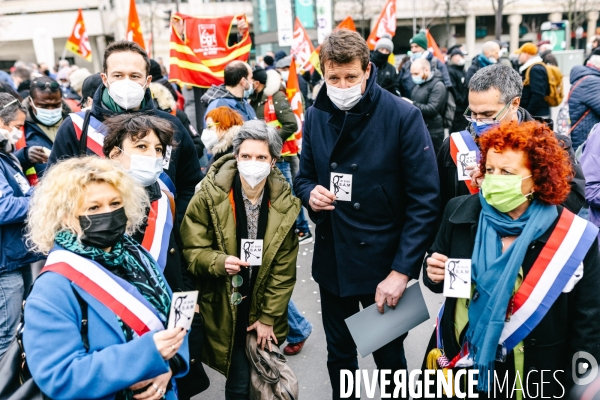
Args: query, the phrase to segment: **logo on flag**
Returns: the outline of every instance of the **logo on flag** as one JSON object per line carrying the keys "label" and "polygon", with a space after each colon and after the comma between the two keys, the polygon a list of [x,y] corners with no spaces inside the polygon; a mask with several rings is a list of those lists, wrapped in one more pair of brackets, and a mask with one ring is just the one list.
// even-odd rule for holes
{"label": "logo on flag", "polygon": [[378,40],[379,39],[386,34],[392,37],[395,35],[396,27],[396,0],[388,0],[377,21],[375,28],[371,32],[367,40],[367,43],[370,49],[373,50]]}
{"label": "logo on flag", "polygon": [[305,70],[312,70],[313,68],[312,64],[310,64],[310,57],[314,50],[314,47],[311,42],[306,31],[298,18],[295,19],[293,43],[290,52],[294,57],[298,66]]}
{"label": "logo on flag", "polygon": [[146,49],[145,44],[137,11],[135,0],[130,0],[130,7],[129,12],[127,29],[126,36],[127,40],[134,42],[141,46],[144,49]]}
{"label": "logo on flag", "polygon": [[92,53],[91,48],[85,26],[81,9],[79,9],[77,19],[75,25],[69,38],[66,43],[66,49],[71,52],[83,58],[89,62],[93,61],[92,60]]}
{"label": "logo on flag", "polygon": [[232,46],[228,45],[229,34],[232,28],[234,21],[246,18],[242,15],[218,17],[219,18],[197,18],[177,13],[174,17],[182,22],[178,25],[183,27],[183,36],[178,31],[173,23],[171,27],[170,58],[170,67],[169,80],[181,84],[202,87],[208,87],[222,84],[224,80],[224,70],[226,65],[235,60],[247,61],[252,43],[247,30],[240,42]]}

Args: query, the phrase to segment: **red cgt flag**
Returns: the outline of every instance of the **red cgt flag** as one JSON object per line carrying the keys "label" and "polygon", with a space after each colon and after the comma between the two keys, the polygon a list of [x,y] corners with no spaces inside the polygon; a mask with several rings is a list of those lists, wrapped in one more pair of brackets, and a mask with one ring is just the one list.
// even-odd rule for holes
{"label": "red cgt flag", "polygon": [[396,30],[396,0],[388,0],[378,19],[376,24],[374,28],[371,32],[367,40],[367,43],[370,49],[370,50],[374,50],[375,46],[377,42],[384,34],[389,34],[392,38],[395,34]]}
{"label": "red cgt flag", "polygon": [[137,11],[136,6],[135,0],[130,0],[130,6],[128,19],[128,23],[126,33],[126,39],[136,43],[144,49],[146,49],[141,27]]}
{"label": "red cgt flag", "polygon": [[312,70],[313,66],[310,62],[310,57],[314,50],[314,47],[305,29],[298,18],[296,18],[294,28],[293,44],[292,44],[290,52],[297,61],[297,65],[304,70]]}
{"label": "red cgt flag", "polygon": [[69,38],[66,43],[66,49],[90,62],[92,61],[92,53],[91,48],[85,26],[81,9],[79,9],[77,19],[75,25]]}
{"label": "red cgt flag", "polygon": [[287,97],[293,112],[295,114],[298,127],[298,131],[295,133],[296,139],[301,139],[302,130],[304,119],[304,112],[302,100],[302,94],[300,90],[296,68],[295,60],[292,58],[289,70],[289,75],[287,83],[286,90]]}
{"label": "red cgt flag", "polygon": [[234,20],[244,19],[245,15],[227,16],[216,18],[200,18],[192,17],[178,13],[173,17],[182,21],[184,36],[180,36],[173,23],[172,28],[170,47],[170,68],[169,81],[205,88],[224,83],[224,68],[230,62],[236,60],[247,61],[249,56],[252,43],[248,31],[246,31],[241,41],[232,46],[228,46],[228,39]]}

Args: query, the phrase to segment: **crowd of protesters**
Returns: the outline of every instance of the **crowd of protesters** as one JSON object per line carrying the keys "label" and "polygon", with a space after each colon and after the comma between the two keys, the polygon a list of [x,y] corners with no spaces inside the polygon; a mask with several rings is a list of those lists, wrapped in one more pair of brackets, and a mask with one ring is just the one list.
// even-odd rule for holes
{"label": "crowd of protesters", "polygon": [[[562,101],[553,78],[558,64],[548,43],[525,43],[510,61],[503,43],[488,41],[465,69],[466,52],[458,45],[447,50],[444,60],[434,55],[423,32],[410,39],[410,55],[397,67],[393,63],[394,43],[388,35],[380,38],[371,52],[359,33],[343,29],[331,33],[320,47],[320,72],[297,71],[305,118],[296,118],[286,92],[292,58],[283,51],[263,55],[255,66],[236,59],[223,69],[224,82],[202,92],[170,83],[165,67],[133,42],[121,41],[107,45],[99,75],[61,60],[56,68],[19,62],[0,78],[0,356],[11,347],[23,315],[22,342],[31,376],[41,391],[50,398],[189,399],[209,387],[205,365],[226,376],[225,399],[250,399],[253,363],[247,358],[247,336],[251,331],[262,350],[281,346],[288,357],[301,352],[314,328],[292,301],[299,246],[315,242],[311,273],[319,287],[332,398],[342,398],[340,371],[358,369],[356,345],[344,320],[370,305],[396,307],[410,281],[421,278],[433,293],[442,293],[450,259],[470,259],[471,288],[468,298],[446,298],[422,363],[439,369],[474,369],[506,374],[511,379],[533,369],[562,370],[544,393],[557,396],[575,385],[569,370],[574,353],[585,352],[600,360],[600,269],[597,239],[600,213],[600,105],[594,87],[600,87],[600,50],[597,38],[586,62],[570,71],[571,89]],[[173,292],[200,291],[190,331],[167,327]],[[407,370],[403,334],[372,353],[378,370]],[[557,133],[550,115],[558,97],[569,120]],[[260,243],[260,261],[254,263],[247,247],[249,241]],[[467,165],[460,157],[465,147],[477,156]],[[490,387],[480,378],[476,389],[482,396]],[[527,311],[536,316],[530,322],[520,315]],[[196,100],[206,113],[197,114]]]}

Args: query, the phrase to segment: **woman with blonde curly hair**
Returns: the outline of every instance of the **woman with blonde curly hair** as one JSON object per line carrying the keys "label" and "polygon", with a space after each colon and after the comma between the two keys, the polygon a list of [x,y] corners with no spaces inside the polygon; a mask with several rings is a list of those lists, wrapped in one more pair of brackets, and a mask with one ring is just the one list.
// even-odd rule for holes
{"label": "woman with blonde curly hair", "polygon": [[[440,229],[424,263],[424,283],[434,292],[448,294],[449,286],[466,290],[465,295],[447,297],[439,313],[437,328],[428,347],[427,369],[453,370],[455,377],[464,367],[479,371],[478,388],[480,398],[486,398],[494,383],[509,381],[498,398],[520,398],[511,391],[519,378],[519,390],[528,390],[541,382],[546,396],[563,397],[574,384],[570,369],[572,361],[578,352],[586,352],[600,360],[600,300],[597,293],[600,282],[600,270],[596,227],[560,205],[569,193],[573,171],[568,154],[560,145],[554,134],[546,125],[535,122],[511,122],[497,125],[480,138],[481,158],[479,167],[483,177],[480,193],[451,199],[446,207]],[[462,383],[452,391],[458,397],[467,389]],[[548,371],[547,380],[540,379],[540,370]],[[449,282],[443,283],[447,272]]]}
{"label": "woman with blonde curly hair", "polygon": [[174,378],[185,375],[188,369],[187,333],[182,328],[166,329],[172,294],[155,260],[143,247],[130,237],[144,222],[149,201],[144,188],[116,163],[95,156],[64,161],[50,168],[32,197],[28,220],[28,241],[32,249],[48,255],[46,265],[35,283],[25,308],[24,346],[31,375],[44,394],[51,398],[142,399],[175,399]]}

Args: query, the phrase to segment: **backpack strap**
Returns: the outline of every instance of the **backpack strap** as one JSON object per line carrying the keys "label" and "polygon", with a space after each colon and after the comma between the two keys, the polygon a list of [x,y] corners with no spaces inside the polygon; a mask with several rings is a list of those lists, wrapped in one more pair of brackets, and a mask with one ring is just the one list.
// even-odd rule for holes
{"label": "backpack strap", "polygon": [[[523,83],[523,86],[529,85],[530,83],[530,74],[532,67],[536,65],[540,65],[545,66],[543,65],[544,63],[542,62],[538,62],[533,64],[526,69],[525,75],[525,79]],[[547,74],[547,71],[546,72]]]}

